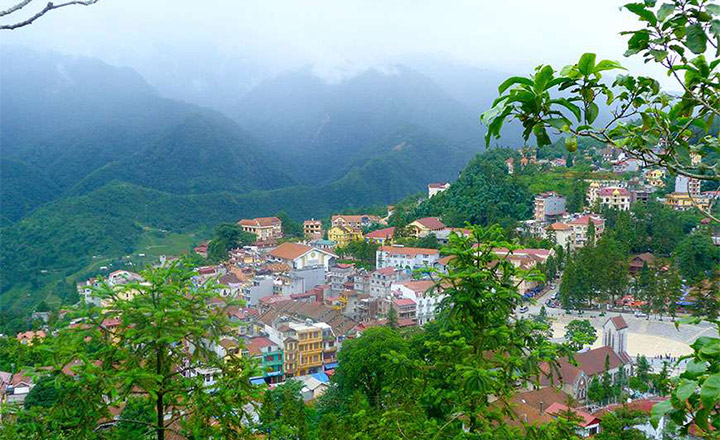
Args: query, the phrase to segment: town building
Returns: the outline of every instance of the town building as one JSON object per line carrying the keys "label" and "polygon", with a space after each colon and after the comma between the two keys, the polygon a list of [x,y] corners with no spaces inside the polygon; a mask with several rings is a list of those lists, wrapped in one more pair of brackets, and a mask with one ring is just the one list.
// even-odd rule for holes
{"label": "town building", "polygon": [[664,204],[675,210],[682,211],[698,208],[702,210],[706,210],[710,208],[711,204],[711,199],[707,196],[701,194],[697,196],[692,195],[687,192],[679,193],[681,192],[676,192],[665,195],[664,200]]}
{"label": "town building", "polygon": [[379,229],[365,234],[365,239],[372,242],[382,245],[388,245],[392,244],[393,239],[395,231],[395,227],[388,227],[390,228]]}
{"label": "town building", "polygon": [[393,298],[390,305],[397,313],[398,319],[408,320],[412,320],[413,322],[417,322],[417,305],[415,301],[411,299],[407,298]]}
{"label": "town building", "polygon": [[289,242],[285,242],[268,253],[268,257],[269,261],[285,263],[293,269],[301,269],[314,266],[323,266],[326,272],[335,262],[338,256],[328,251],[318,249],[302,244]]}
{"label": "town building", "polygon": [[438,249],[433,249],[406,247],[399,245],[383,246],[376,251],[376,268],[380,269],[388,267],[392,267],[398,269],[413,270],[432,267],[438,260],[440,255]]}
{"label": "town building", "polygon": [[407,227],[409,234],[417,238],[421,238],[426,236],[437,231],[444,230],[446,226],[439,218],[435,217],[427,217],[418,219],[410,223]]}
{"label": "town building", "polygon": [[439,289],[435,286],[435,282],[431,280],[414,280],[410,281],[395,282],[391,286],[391,292],[396,297],[410,299],[415,303],[416,308],[415,313],[415,317],[417,324],[421,326],[435,319],[436,313],[439,306],[445,296],[441,294]]}
{"label": "town building", "polygon": [[344,226],[332,226],[328,231],[328,239],[335,242],[337,246],[343,247],[354,241],[358,241],[363,239],[363,235],[361,230],[348,227]]}
{"label": "town building", "polygon": [[256,382],[258,378],[264,383],[270,384],[281,382],[283,378],[283,368],[284,364],[282,348],[279,343],[274,342],[266,337],[256,337],[246,340],[245,349],[243,355],[248,356],[258,361],[258,366],[263,373],[262,376],[251,378],[251,382]]}
{"label": "town building", "polygon": [[536,221],[545,222],[558,217],[566,213],[566,198],[553,191],[549,191],[536,195],[534,199],[534,218]]}
{"label": "town building", "polygon": [[564,250],[574,245],[574,235],[572,226],[567,223],[559,222],[550,224],[546,229],[546,237],[557,245],[562,246]]}
{"label": "town building", "polygon": [[385,267],[371,272],[370,277],[370,288],[368,293],[374,298],[383,298],[389,295],[391,291],[391,287],[394,283],[408,280],[410,277],[408,273],[404,270],[400,270],[393,267]]}
{"label": "town building", "polygon": [[439,193],[446,191],[450,187],[450,183],[444,182],[440,182],[436,183],[432,183],[428,184],[428,198],[431,198]]}
{"label": "town building", "polygon": [[303,222],[303,230],[305,238],[309,240],[315,240],[322,239],[323,235],[323,230],[322,221],[314,219],[310,219]]}
{"label": "town building", "polygon": [[282,238],[282,221],[277,217],[260,217],[262,218],[247,219],[243,219],[238,222],[243,231],[254,234],[257,241],[261,241],[272,240]]}
{"label": "town building", "polygon": [[653,187],[657,188],[661,188],[665,187],[665,180],[666,174],[663,169],[648,169],[645,173],[645,177],[647,184]]}
{"label": "town building", "polygon": [[351,229],[360,230],[365,227],[369,227],[374,223],[382,224],[383,222],[381,218],[375,215],[370,215],[367,214],[363,215],[333,215],[331,219],[331,226],[336,227],[340,226]]}
{"label": "town building", "polygon": [[595,241],[601,238],[604,232],[605,222],[602,217],[595,215],[584,215],[569,222],[572,229],[573,244],[570,248],[577,249],[585,246],[588,240],[588,230],[590,221],[594,224],[595,234]]}
{"label": "town building", "polygon": [[624,211],[629,211],[632,198],[632,193],[625,188],[619,187],[605,187],[597,190],[597,200],[600,205],[613,209]]}

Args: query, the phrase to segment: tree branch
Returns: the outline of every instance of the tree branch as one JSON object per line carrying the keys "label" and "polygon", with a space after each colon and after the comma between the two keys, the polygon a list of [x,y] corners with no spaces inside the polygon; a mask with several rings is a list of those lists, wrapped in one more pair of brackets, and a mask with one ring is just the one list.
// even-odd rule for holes
{"label": "tree branch", "polygon": [[[44,8],[26,20],[12,24],[4,25],[0,25],[0,30],[12,30],[32,24],[36,20],[43,16],[50,11],[73,5],[88,6],[96,3],[100,0],[76,0],[63,3],[55,4],[49,1]],[[1,13],[0,16],[8,15],[21,9],[33,0],[22,0],[24,1]]]}

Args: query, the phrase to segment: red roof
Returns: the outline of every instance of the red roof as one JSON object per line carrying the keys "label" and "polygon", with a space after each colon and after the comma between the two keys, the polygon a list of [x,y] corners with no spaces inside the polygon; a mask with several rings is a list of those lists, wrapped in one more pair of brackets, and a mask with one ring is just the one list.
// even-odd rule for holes
{"label": "red roof", "polygon": [[393,275],[395,272],[395,268],[391,267],[387,267],[379,269],[378,268],[377,272],[383,275],[390,276],[388,275]]}
{"label": "red roof", "polygon": [[243,219],[238,222],[238,224],[245,226],[263,227],[267,227],[281,224],[281,220],[277,217],[260,217],[262,218],[248,219]]}
{"label": "red roof", "polygon": [[366,235],[367,238],[382,239],[388,239],[393,237],[395,229],[395,227],[388,227],[390,228],[386,228],[373,231],[367,234]]}
{"label": "red roof", "polygon": [[588,427],[600,423],[600,419],[590,414],[580,410],[568,407],[561,403],[555,402],[547,408],[547,413],[554,415],[558,415],[559,413],[571,411],[583,421],[579,424],[583,427]]}
{"label": "red roof", "polygon": [[559,231],[564,231],[571,230],[571,228],[568,224],[560,222],[557,222],[552,224],[547,227],[548,230]]}
{"label": "red roof", "polygon": [[629,197],[632,194],[628,190],[624,188],[614,187],[607,187],[605,188],[601,188],[597,193],[598,195],[603,196],[611,196],[615,195],[616,190],[617,191],[617,195]]}
{"label": "red roof", "polygon": [[309,246],[297,243],[286,242],[280,245],[274,249],[269,253],[270,256],[286,260],[294,260],[313,249]]}
{"label": "red roof", "polygon": [[436,182],[434,183],[429,183],[428,186],[430,188],[446,188],[450,184],[446,182]]}
{"label": "red roof", "polygon": [[627,323],[621,315],[616,316],[609,319],[612,322],[616,329],[620,330],[628,327]]}
{"label": "red roof", "polygon": [[570,222],[572,224],[581,225],[585,225],[589,224],[589,221],[592,220],[595,225],[599,225],[604,223],[604,220],[600,218],[594,217],[589,215],[585,215],[578,218]]}
{"label": "red roof", "polygon": [[440,230],[445,228],[447,226],[442,222],[441,222],[439,218],[435,217],[427,217],[415,220],[413,223],[418,223],[430,230]]}
{"label": "red roof", "polygon": [[407,298],[398,298],[393,300],[394,303],[399,306],[406,306],[415,305],[415,301],[411,299]]}
{"label": "red roof", "polygon": [[246,344],[246,348],[251,355],[259,355],[262,353],[261,350],[263,348],[275,345],[271,340],[265,337],[256,337],[248,340]]}
{"label": "red roof", "polygon": [[413,291],[420,296],[424,295],[427,292],[435,285],[435,282],[428,280],[418,280],[414,281],[408,281],[400,283],[399,284],[404,286]]}
{"label": "red roof", "polygon": [[418,248],[399,246],[381,246],[379,250],[390,254],[415,256],[416,255],[432,255],[439,254],[439,250],[435,249],[422,248]]}

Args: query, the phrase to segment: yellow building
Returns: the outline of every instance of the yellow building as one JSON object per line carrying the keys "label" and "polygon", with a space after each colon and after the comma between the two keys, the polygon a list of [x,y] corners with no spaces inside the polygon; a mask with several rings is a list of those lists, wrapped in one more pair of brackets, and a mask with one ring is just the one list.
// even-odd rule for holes
{"label": "yellow building", "polygon": [[704,210],[709,209],[710,205],[710,200],[708,197],[700,195],[693,196],[692,199],[688,193],[681,193],[675,192],[666,195],[664,203],[676,210],[684,211],[698,207]]}
{"label": "yellow building", "polygon": [[363,239],[362,231],[341,226],[333,226],[328,232],[328,239],[336,242],[338,246],[345,246],[351,242],[354,241]]}
{"label": "yellow building", "polygon": [[300,376],[314,373],[320,370],[323,364],[323,331],[321,327],[314,325],[310,325],[290,323],[279,330],[285,334],[284,345],[284,369],[286,377]]}
{"label": "yellow building", "polygon": [[665,179],[665,171],[661,169],[654,169],[646,172],[645,176],[647,180],[647,183],[651,186],[660,188],[665,186],[664,177]]}

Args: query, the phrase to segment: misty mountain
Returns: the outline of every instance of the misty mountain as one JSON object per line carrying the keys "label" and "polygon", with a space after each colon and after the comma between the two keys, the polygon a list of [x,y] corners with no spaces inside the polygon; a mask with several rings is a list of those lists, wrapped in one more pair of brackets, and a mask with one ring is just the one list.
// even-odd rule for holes
{"label": "misty mountain", "polygon": [[268,147],[287,158],[295,166],[293,176],[304,182],[328,182],[341,177],[349,171],[353,163],[384,153],[381,141],[406,126],[422,127],[426,132],[443,138],[455,146],[454,152],[460,154],[464,162],[482,147],[482,129],[474,113],[457,101],[431,80],[415,71],[402,66],[395,66],[390,71],[369,70],[337,84],[327,83],[307,70],[291,72],[263,82],[241,99],[232,116],[253,134],[265,141]]}

